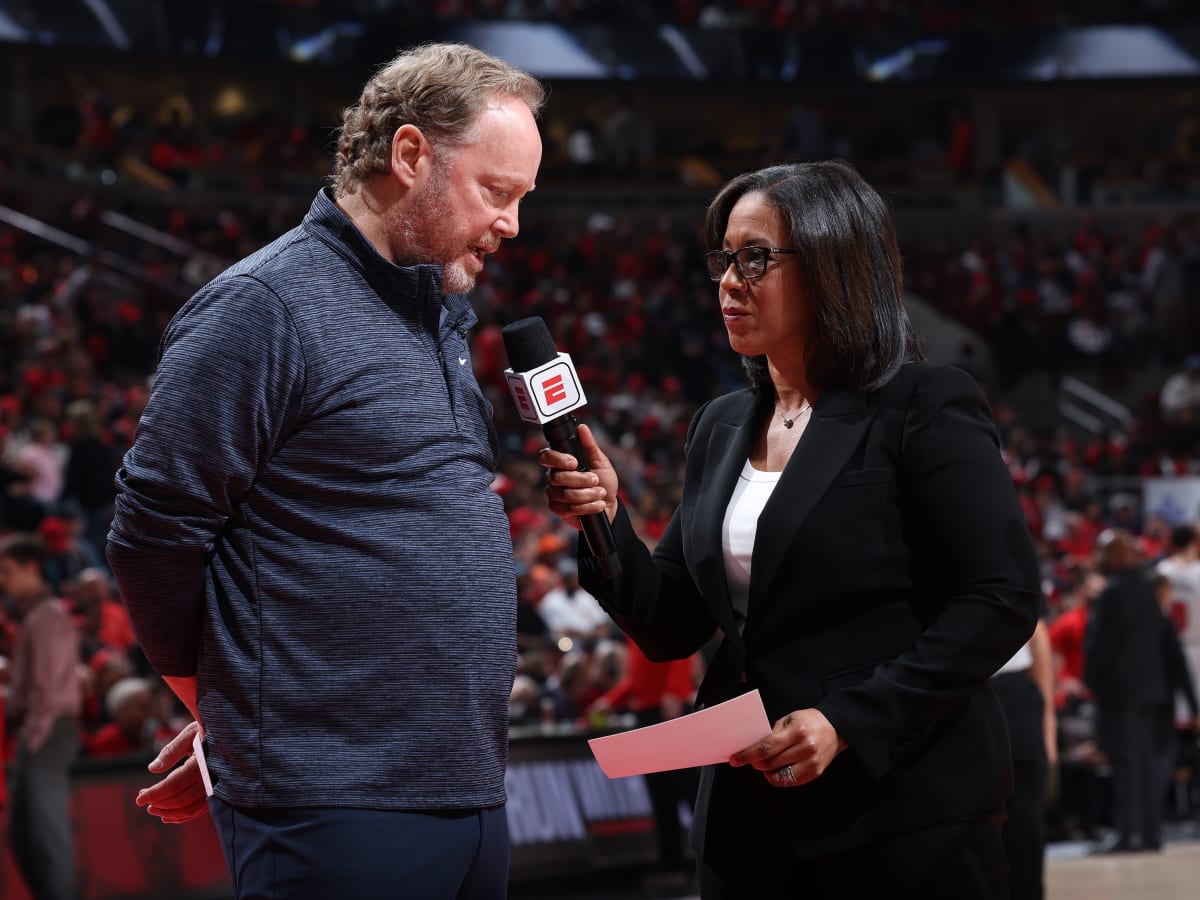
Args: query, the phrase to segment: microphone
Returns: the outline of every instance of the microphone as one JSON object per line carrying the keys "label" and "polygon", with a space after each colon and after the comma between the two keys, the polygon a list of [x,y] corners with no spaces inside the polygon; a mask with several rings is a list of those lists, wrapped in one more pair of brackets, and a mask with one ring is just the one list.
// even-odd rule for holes
{"label": "microphone", "polygon": [[[569,356],[558,351],[542,317],[534,316],[515,321],[502,328],[502,337],[511,367],[504,372],[521,420],[541,425],[551,449],[572,455],[577,461],[577,471],[590,471],[577,436],[578,421],[572,413],[587,402]],[[608,579],[616,572],[615,541],[607,514],[603,512],[578,516],[592,555],[599,561],[600,571]]]}

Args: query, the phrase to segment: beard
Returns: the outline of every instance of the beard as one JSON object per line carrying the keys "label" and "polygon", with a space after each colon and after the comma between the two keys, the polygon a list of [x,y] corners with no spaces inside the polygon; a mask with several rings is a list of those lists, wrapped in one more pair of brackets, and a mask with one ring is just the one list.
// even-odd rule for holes
{"label": "beard", "polygon": [[423,192],[415,198],[412,207],[404,214],[390,217],[389,231],[393,237],[395,258],[400,265],[431,264],[441,265],[443,270],[443,291],[447,293],[466,293],[474,287],[475,279],[457,258],[465,252],[466,242],[456,238],[453,224],[455,220],[448,197],[448,166],[443,160],[435,164],[429,183]]}

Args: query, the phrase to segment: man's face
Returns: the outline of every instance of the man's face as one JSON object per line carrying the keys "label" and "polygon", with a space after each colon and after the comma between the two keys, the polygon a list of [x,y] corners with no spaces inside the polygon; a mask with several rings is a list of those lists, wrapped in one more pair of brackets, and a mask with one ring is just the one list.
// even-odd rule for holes
{"label": "man's face", "polygon": [[472,289],[486,254],[496,251],[502,240],[518,234],[518,208],[521,198],[533,188],[542,150],[535,119],[524,102],[514,97],[495,100],[477,120],[478,139],[454,150],[441,149],[431,175],[414,200],[414,205],[388,222],[395,260],[400,264],[435,263],[443,266],[445,292],[463,293]]}
{"label": "man's face", "polygon": [[20,604],[36,596],[43,587],[37,565],[33,562],[23,563],[11,557],[0,555],[0,591]]}

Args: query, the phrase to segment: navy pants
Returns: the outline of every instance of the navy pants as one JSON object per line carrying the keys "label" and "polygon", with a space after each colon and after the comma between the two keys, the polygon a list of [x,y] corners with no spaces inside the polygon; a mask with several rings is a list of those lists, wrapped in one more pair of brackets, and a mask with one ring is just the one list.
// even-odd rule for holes
{"label": "navy pants", "polygon": [[214,796],[208,800],[238,900],[323,900],[334,897],[358,900],[417,898],[424,900],[503,900],[507,895],[509,837],[505,808],[421,812],[343,808],[303,808],[271,809],[235,807]]}

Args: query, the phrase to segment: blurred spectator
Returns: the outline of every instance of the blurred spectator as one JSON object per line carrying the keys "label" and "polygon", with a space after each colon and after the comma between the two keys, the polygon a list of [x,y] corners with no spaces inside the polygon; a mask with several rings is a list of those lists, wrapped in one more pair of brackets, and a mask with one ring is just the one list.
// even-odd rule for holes
{"label": "blurred spectator", "polygon": [[30,476],[7,460],[0,460],[0,523],[5,529],[17,531],[31,531],[36,528],[44,514],[44,509],[41,503],[31,497],[29,492]]}
{"label": "blurred spectator", "polygon": [[80,113],[82,124],[79,136],[79,148],[84,159],[91,164],[114,165],[115,132],[112,122],[112,106],[102,93],[94,87],[89,87],[84,93],[80,103]]}
{"label": "blurred spectator", "polygon": [[588,712],[634,712],[645,725],[677,717],[690,708],[696,689],[695,674],[696,662],[695,657],[661,663],[651,661],[631,642],[625,641],[627,651],[625,670],[616,683],[590,705]]}
{"label": "blurred spectator", "polygon": [[1104,589],[1106,582],[1103,574],[1089,569],[1084,571],[1078,583],[1068,592],[1061,605],[1061,612],[1048,627],[1050,642],[1056,657],[1056,707],[1062,710],[1091,698],[1083,679],[1085,638],[1090,607]]}
{"label": "blurred spectator", "polygon": [[[1196,673],[1184,651],[1179,634],[1169,615],[1164,615],[1163,630],[1163,649],[1168,671],[1168,682],[1177,701],[1176,708],[1166,708],[1163,727],[1169,736],[1160,766],[1163,776],[1162,788],[1175,800],[1177,813],[1190,818],[1200,809],[1200,796],[1191,797],[1196,779],[1200,777],[1200,695],[1196,685]],[[1173,588],[1169,579],[1161,574],[1155,574],[1153,583],[1160,606],[1166,614],[1173,600]]]}
{"label": "blurred spectator", "polygon": [[1190,413],[1193,421],[1195,416],[1200,410],[1200,353],[1192,353],[1184,361],[1182,370],[1175,373],[1166,380],[1160,394],[1160,408],[1165,421],[1176,422],[1186,413]]}
{"label": "blurred spectator", "polygon": [[13,772],[9,838],[14,858],[33,896],[42,900],[68,900],[75,896],[73,839],[71,830],[69,768],[79,749],[78,725],[81,701],[78,673],[78,640],[65,603],[53,596],[42,574],[45,550],[35,539],[18,534],[0,546],[0,590],[15,603],[20,624],[13,662],[12,685],[12,712],[18,723],[16,759]]}
{"label": "blurred spectator", "polygon": [[556,671],[547,678],[545,685],[546,696],[552,700],[555,720],[565,722],[582,722],[585,711],[601,692],[594,689],[589,677],[591,661],[589,654],[581,649],[571,649],[561,657]]}
{"label": "blurred spectator", "polygon": [[586,175],[595,173],[600,164],[602,150],[595,126],[589,120],[579,119],[574,123],[567,137],[565,150],[567,158],[576,174]]}
{"label": "blurred spectator", "polygon": [[66,584],[88,568],[100,568],[103,564],[101,556],[83,535],[83,522],[76,517],[51,515],[42,519],[37,530],[46,547],[45,575],[52,591],[59,593],[63,591]]}
{"label": "blurred spectator", "polygon": [[517,632],[518,650],[523,654],[527,652],[543,650],[550,645],[550,632],[538,608],[541,594],[528,566],[518,564],[517,577]]}
{"label": "blurred spectator", "polygon": [[1182,369],[1168,377],[1163,385],[1159,398],[1160,413],[1168,429],[1168,443],[1171,450],[1178,455],[1195,456],[1200,449],[1200,353],[1192,353],[1185,360]]}
{"label": "blurred spectator", "polygon": [[1168,680],[1172,693],[1183,701],[1181,705],[1185,714],[1178,717],[1171,716],[1172,710],[1168,710],[1167,721],[1171,726],[1178,722],[1181,729],[1193,732],[1200,730],[1200,693],[1196,689],[1194,673],[1184,653],[1177,629],[1167,613],[1173,601],[1173,585],[1165,575],[1155,574],[1151,581],[1159,607],[1164,612],[1163,639],[1163,652],[1168,672]]}
{"label": "blurred spectator", "polygon": [[1096,742],[1095,709],[1083,680],[1085,635],[1090,606],[1105,588],[1106,578],[1092,567],[1088,559],[1072,565],[1067,576],[1071,580],[1060,601],[1059,614],[1050,624],[1048,631],[1055,658],[1055,701],[1058,737],[1057,791],[1049,812],[1049,839],[1067,840],[1096,837],[1100,823],[1105,817],[1106,782],[1101,774],[1107,763]]}
{"label": "blurred spectator", "polygon": [[509,724],[515,726],[536,724],[543,721],[542,696],[541,688],[537,680],[528,674],[517,673],[510,693],[509,710]]}
{"label": "blurred spectator", "polygon": [[539,601],[543,599],[545,594],[559,583],[560,577],[557,573],[562,562],[570,558],[568,554],[572,548],[572,542],[558,531],[552,530],[537,535],[534,550],[536,561],[535,566],[541,566],[531,571],[542,588]]}
{"label": "blurred spectator", "polygon": [[616,630],[609,616],[604,612],[596,598],[580,586],[577,563],[571,559],[562,559],[557,566],[561,580],[560,585],[547,591],[541,599],[538,610],[550,633],[552,640],[562,646],[563,638],[590,647],[599,639],[613,635]]}
{"label": "blurred spectator", "polygon": [[648,110],[646,97],[640,93],[626,92],[611,101],[610,109],[603,123],[602,136],[605,156],[608,166],[615,175],[650,174],[655,155],[655,128],[652,116]]}
{"label": "blurred spectator", "polygon": [[973,175],[975,167],[975,134],[973,121],[967,112],[956,107],[952,112],[951,128],[946,160],[951,169],[961,178],[967,178]]}
{"label": "blurred spectator", "polygon": [[597,643],[592,653],[588,673],[589,682],[587,691],[581,698],[584,711],[591,708],[597,698],[613,689],[624,676],[628,668],[628,645],[624,640],[604,639]]}
{"label": "blurred spectator", "polygon": [[109,721],[109,712],[104,702],[108,691],[116,682],[134,675],[134,669],[129,658],[118,650],[106,647],[95,652],[88,661],[84,681],[84,692],[82,706],[82,725],[84,730],[89,733],[97,731]]}
{"label": "blurred spectator", "polygon": [[110,447],[103,441],[95,404],[89,400],[77,400],[66,409],[71,430],[64,481],[63,498],[78,507],[84,522],[84,536],[93,547],[103,547],[106,540],[108,527],[112,517],[115,492],[114,479],[116,459]]}
{"label": "blurred spectator", "polygon": [[107,572],[95,567],[89,567],[80,572],[73,580],[68,591],[78,622],[83,660],[87,662],[103,648],[110,648],[127,657],[137,643],[128,615],[115,592],[111,579]]}
{"label": "blurred spectator", "polygon": [[1187,258],[1194,249],[1191,245],[1190,236],[1182,224],[1173,221],[1163,228],[1145,260],[1142,276],[1142,285],[1149,302],[1158,352],[1163,362],[1170,364],[1176,363],[1196,346],[1190,335],[1189,286]]}
{"label": "blurred spectator", "polygon": [[28,441],[18,449],[13,458],[13,466],[28,478],[28,496],[42,505],[44,511],[50,511],[62,493],[65,450],[57,441],[55,424],[45,419],[35,419],[30,424]]}
{"label": "blurred spectator", "polygon": [[1178,631],[1184,654],[1194,678],[1195,690],[1200,694],[1200,536],[1194,523],[1177,525],[1171,532],[1169,553],[1155,565],[1155,572],[1165,578],[1167,584],[1164,599],[1164,610]]}
{"label": "blurred spectator", "polygon": [[1165,729],[1173,699],[1163,641],[1163,616],[1132,534],[1115,530],[1102,536],[1099,553],[1109,583],[1093,605],[1086,636],[1084,679],[1096,699],[1096,723],[1100,746],[1111,765],[1114,839],[1096,848],[1101,852],[1160,851],[1166,778],[1162,766],[1171,737]]}
{"label": "blurred spectator", "polygon": [[110,757],[150,752],[154,746],[155,724],[152,717],[153,709],[153,695],[151,683],[144,679],[133,677],[124,677],[115,682],[104,695],[104,702],[110,721],[92,733],[84,735],[82,741],[85,754],[91,757]]}

